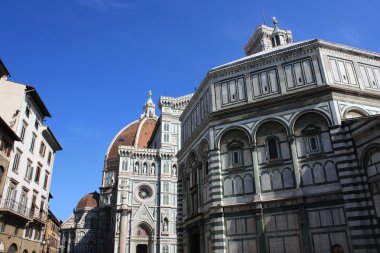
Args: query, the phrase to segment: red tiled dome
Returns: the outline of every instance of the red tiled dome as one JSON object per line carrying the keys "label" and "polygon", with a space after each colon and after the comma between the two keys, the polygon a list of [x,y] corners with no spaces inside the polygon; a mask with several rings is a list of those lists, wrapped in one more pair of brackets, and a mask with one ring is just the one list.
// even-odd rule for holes
{"label": "red tiled dome", "polygon": [[151,138],[157,122],[157,118],[146,118],[136,121],[135,121],[128,125],[119,132],[115,137],[108,150],[107,154],[106,159],[114,159],[119,157],[118,151],[118,147],[122,145],[127,146],[133,146],[141,148],[146,148],[148,145],[148,143]]}
{"label": "red tiled dome", "polygon": [[98,207],[99,201],[99,193],[95,192],[85,195],[83,198],[81,198],[76,207],[78,209],[88,207]]}

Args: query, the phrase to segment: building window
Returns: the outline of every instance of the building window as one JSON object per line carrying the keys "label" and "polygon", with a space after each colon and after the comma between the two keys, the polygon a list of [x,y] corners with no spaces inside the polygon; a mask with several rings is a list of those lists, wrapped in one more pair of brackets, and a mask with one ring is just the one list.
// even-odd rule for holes
{"label": "building window", "polygon": [[24,121],[22,125],[20,136],[20,140],[23,142],[24,141],[26,129],[28,124]]}
{"label": "building window", "polygon": [[43,157],[45,157],[46,147],[45,143],[42,141],[40,147],[39,154]]}
{"label": "building window", "polygon": [[34,180],[38,185],[39,183],[40,178],[41,170],[42,165],[40,164],[38,164],[36,171],[36,172]]}
{"label": "building window", "polygon": [[27,206],[27,191],[25,190],[23,190],[20,198],[20,204],[19,209],[22,214],[26,215],[27,213],[26,214]]}
{"label": "building window", "polygon": [[253,96],[257,97],[265,95],[272,93],[278,93],[279,91],[279,86],[276,69],[268,69],[270,70],[266,70],[255,73],[251,76]]}
{"label": "building window", "polygon": [[330,59],[330,65],[333,76],[334,82],[342,83],[347,84],[352,84],[356,85],[357,83],[355,75],[355,73],[352,62],[339,59]]}
{"label": "building window", "polygon": [[47,162],[50,166],[52,159],[52,153],[53,152],[49,151]]}
{"label": "building window", "polygon": [[310,152],[318,152],[320,151],[319,144],[319,139],[317,135],[313,136],[311,136],[307,137],[309,148]]}
{"label": "building window", "polygon": [[9,157],[11,148],[11,144],[4,138],[6,137],[2,137],[0,145],[0,151],[4,153],[7,157]]}
{"label": "building window", "polygon": [[31,162],[28,158],[27,165],[27,167],[25,176],[25,180],[30,181],[32,178],[33,173],[32,160]]}
{"label": "building window", "polygon": [[164,122],[164,131],[166,131],[166,132],[170,131],[170,123],[168,122]]}
{"label": "building window", "polygon": [[317,126],[312,125],[310,125],[305,128],[305,129],[301,130],[305,137],[305,147],[308,153],[317,153],[322,151],[321,146],[321,137],[320,139],[321,132],[321,128]]}
{"label": "building window", "polygon": [[312,84],[316,82],[314,74],[314,72],[310,59],[306,59],[298,62],[294,62],[290,64],[285,65],[284,67],[286,78],[287,86],[289,89],[294,88],[305,85]]}
{"label": "building window", "polygon": [[31,151],[33,154],[36,139],[37,136],[33,133],[31,141],[30,149],[30,153]]}
{"label": "building window", "polygon": [[30,115],[30,107],[31,106],[27,105],[25,110],[25,114],[28,119]]}
{"label": "building window", "polygon": [[46,191],[47,187],[49,178],[49,174],[46,170],[44,181],[43,187]]}
{"label": "building window", "polygon": [[273,137],[272,137],[267,140],[267,147],[269,160],[279,159],[280,157],[279,142],[277,138]]}
{"label": "building window", "polygon": [[169,182],[163,182],[163,191],[165,192],[169,192]]}
{"label": "building window", "polygon": [[16,196],[17,191],[16,190],[16,184],[12,182],[11,183],[8,189],[8,192],[7,192],[5,204],[9,206],[7,207],[13,208],[15,204]]}
{"label": "building window", "polygon": [[221,82],[221,95],[222,105],[226,105],[226,104],[238,102],[246,100],[245,81],[244,77],[239,77],[234,79]]}
{"label": "building window", "polygon": [[169,141],[169,134],[165,134],[163,135],[164,139],[163,142],[168,143]]}
{"label": "building window", "polygon": [[14,161],[13,165],[12,170],[16,172],[18,171],[19,162],[21,157],[22,152],[21,151],[17,149],[16,152],[14,159]]}
{"label": "building window", "polygon": [[169,205],[169,196],[167,195],[163,195],[163,205]]}
{"label": "building window", "polygon": [[227,145],[228,153],[229,153],[230,167],[234,167],[236,166],[243,165],[243,147],[242,143],[235,141],[233,141]]}
{"label": "building window", "polygon": [[364,84],[365,88],[367,88],[380,89],[380,68],[372,66],[366,65],[360,65],[360,70],[361,74]]}
{"label": "building window", "polygon": [[206,153],[203,158],[202,165],[203,163],[204,169],[204,176],[207,176],[209,173],[209,166],[208,162],[207,155]]}

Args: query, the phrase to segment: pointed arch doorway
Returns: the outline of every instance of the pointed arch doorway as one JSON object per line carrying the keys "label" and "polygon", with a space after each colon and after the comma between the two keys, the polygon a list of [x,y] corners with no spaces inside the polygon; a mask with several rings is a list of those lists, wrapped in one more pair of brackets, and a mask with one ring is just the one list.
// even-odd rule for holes
{"label": "pointed arch doorway", "polygon": [[136,247],[136,253],[148,253],[148,245],[144,244],[138,244]]}
{"label": "pointed arch doorway", "polygon": [[132,246],[132,252],[139,253],[153,253],[154,251],[154,241],[153,237],[154,233],[152,227],[148,224],[144,222],[138,225],[135,230],[133,243]]}

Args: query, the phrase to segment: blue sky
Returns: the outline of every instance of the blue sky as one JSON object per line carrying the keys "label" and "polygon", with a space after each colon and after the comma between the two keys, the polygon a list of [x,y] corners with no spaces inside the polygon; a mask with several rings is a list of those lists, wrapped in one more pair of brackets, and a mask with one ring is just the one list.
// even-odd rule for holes
{"label": "blue sky", "polygon": [[0,0],[1,14],[0,57],[11,72],[11,80],[29,84],[36,87],[53,116],[46,123],[51,127],[64,149],[56,156],[51,191],[54,197],[50,204],[53,211],[60,219],[67,219],[81,196],[99,189],[105,153],[115,134],[124,126],[138,117],[147,98],[147,93],[150,88],[156,103],[160,95],[178,96],[193,92],[210,68],[244,56],[243,47],[257,25],[263,24],[262,13],[264,9],[267,24],[271,24],[272,15],[277,17],[280,28],[293,30],[294,41],[317,38],[379,52],[380,48],[377,15],[380,8],[380,1],[332,1],[262,1],[244,0],[228,1],[218,0],[62,0]]}

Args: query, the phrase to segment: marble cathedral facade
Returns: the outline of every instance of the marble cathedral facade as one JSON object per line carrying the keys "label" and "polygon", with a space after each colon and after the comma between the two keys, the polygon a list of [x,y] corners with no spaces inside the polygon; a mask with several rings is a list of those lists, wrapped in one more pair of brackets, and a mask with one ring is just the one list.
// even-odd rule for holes
{"label": "marble cathedral facade", "polygon": [[125,126],[115,137],[112,141],[107,152],[105,162],[100,193],[90,193],[82,198],[74,210],[74,215],[62,225],[61,253],[106,253],[110,252],[137,253],[172,253],[177,252],[176,212],[177,202],[177,160],[175,154],[180,148],[181,133],[179,117],[192,96],[191,94],[177,98],[167,97],[160,97],[159,104],[161,111],[160,117],[156,117],[155,106],[152,100],[150,91],[148,100],[144,106],[144,112],[139,119]]}
{"label": "marble cathedral facade", "polygon": [[380,54],[317,39],[295,42],[290,31],[280,29],[274,19],[274,28],[263,25],[258,27],[245,46],[246,57],[214,68],[209,71],[180,117],[182,125],[182,148],[177,155],[179,167],[177,224],[178,228],[178,252],[191,253],[221,252],[270,253],[330,252],[330,245],[341,244],[345,252],[379,252],[380,244],[380,115]]}

